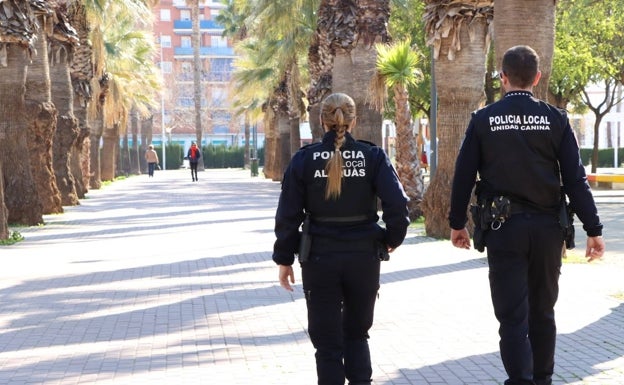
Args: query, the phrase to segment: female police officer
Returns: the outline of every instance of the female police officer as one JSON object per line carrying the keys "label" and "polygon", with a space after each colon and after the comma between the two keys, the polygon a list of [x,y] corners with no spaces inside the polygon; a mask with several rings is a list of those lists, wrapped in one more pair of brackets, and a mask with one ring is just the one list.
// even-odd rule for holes
{"label": "female police officer", "polygon": [[[312,239],[309,256],[299,255],[302,268],[302,278],[308,313],[308,331],[315,350],[318,385],[343,385],[346,377],[350,385],[371,383],[372,372],[368,342],[368,332],[373,322],[374,305],[379,287],[380,257],[392,251],[403,242],[409,222],[406,196],[395,171],[383,150],[371,143],[354,140],[349,131],[355,126],[355,103],[347,94],[335,93],[325,99],[321,108],[321,122],[326,132],[321,142],[305,146],[294,155],[284,175],[275,224],[276,241],[274,247],[273,259],[279,266],[280,285],[291,292],[294,279],[292,265],[300,243],[299,228],[307,214],[310,218],[309,235]],[[385,229],[378,225],[377,198],[381,200]]]}
{"label": "female police officer", "polygon": [[470,248],[470,240],[466,227],[466,210],[477,173],[479,173],[478,200],[495,212],[496,218],[485,235],[489,268],[491,295],[495,314],[500,324],[499,332],[501,357],[508,376],[505,385],[528,384],[551,385],[554,366],[556,329],[553,309],[558,295],[558,286],[564,237],[557,215],[561,206],[561,184],[588,236],[586,254],[589,260],[602,257],[605,245],[601,237],[602,228],[594,201],[579,156],[579,148],[565,112],[534,98],[531,91],[540,79],[539,59],[535,51],[527,46],[515,46],[505,52],[502,63],[501,82],[506,93],[503,99],[474,113],[468,127],[457,159],[452,190],[450,215],[451,241],[455,247]]}

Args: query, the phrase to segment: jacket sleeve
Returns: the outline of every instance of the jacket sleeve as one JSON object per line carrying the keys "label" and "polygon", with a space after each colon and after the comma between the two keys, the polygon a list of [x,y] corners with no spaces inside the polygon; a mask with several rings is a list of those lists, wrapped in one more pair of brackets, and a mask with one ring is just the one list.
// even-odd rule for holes
{"label": "jacket sleeve", "polygon": [[377,195],[380,198],[383,212],[382,217],[386,227],[384,242],[390,247],[395,248],[401,245],[405,238],[408,227],[410,223],[409,214],[407,206],[408,198],[393,166],[383,150],[377,147],[376,150],[377,168],[374,183]]}
{"label": "jacket sleeve", "polygon": [[570,200],[572,208],[583,224],[583,228],[588,236],[597,236],[602,235],[602,230],[603,226],[600,221],[594,199],[588,182],[587,181],[585,170],[581,162],[578,144],[575,135],[568,122],[566,126],[560,147],[559,162],[564,191]]}
{"label": "jacket sleeve", "polygon": [[449,224],[452,229],[459,230],[463,229],[467,222],[467,210],[473,188],[475,184],[480,155],[480,148],[474,131],[474,115],[467,129],[456,162],[452,186],[449,219]]}
{"label": "jacket sleeve", "polygon": [[281,191],[275,218],[275,230],[276,239],[272,258],[275,263],[282,265],[292,265],[294,262],[294,256],[298,251],[300,237],[299,228],[304,218],[304,202],[305,186],[303,182],[303,165],[304,155],[303,151],[299,151],[293,158],[284,174]]}

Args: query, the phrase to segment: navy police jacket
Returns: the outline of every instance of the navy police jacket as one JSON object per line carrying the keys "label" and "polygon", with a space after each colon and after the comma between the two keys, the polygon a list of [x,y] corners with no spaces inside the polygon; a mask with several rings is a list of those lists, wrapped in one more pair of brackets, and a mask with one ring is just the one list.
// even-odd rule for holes
{"label": "navy police jacket", "polygon": [[588,236],[601,235],[602,228],[584,168],[580,160],[578,143],[569,122],[566,112],[536,98],[528,91],[511,91],[500,100],[473,113],[456,162],[452,191],[449,220],[451,228],[461,230],[467,221],[466,209],[478,173],[486,194],[491,196],[502,195],[522,204],[546,212],[557,212],[561,197],[561,186],[569,198],[571,206],[581,221]]}
{"label": "navy police jacket", "polygon": [[[371,143],[356,140],[347,132],[341,151],[344,163],[341,196],[337,199],[325,199],[325,189],[327,178],[325,167],[328,159],[334,155],[334,146],[335,132],[330,131],[325,134],[321,143],[315,143],[301,148],[293,157],[283,177],[282,187],[275,219],[275,230],[276,240],[274,246],[273,259],[277,264],[292,265],[297,252],[300,238],[299,228],[304,218],[304,212],[310,213],[312,219],[310,229],[313,242],[340,241],[345,244],[376,240],[385,245],[395,248],[403,242],[409,222],[407,203],[408,199],[393,167],[383,150]],[[377,198],[381,200],[382,218],[385,224],[385,229],[378,225]]]}

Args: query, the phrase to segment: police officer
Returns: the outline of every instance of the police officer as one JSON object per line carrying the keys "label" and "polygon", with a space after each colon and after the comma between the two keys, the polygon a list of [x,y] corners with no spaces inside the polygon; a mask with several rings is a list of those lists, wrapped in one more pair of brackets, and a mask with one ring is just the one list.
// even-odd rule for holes
{"label": "police officer", "polygon": [[450,216],[451,240],[455,247],[470,249],[470,238],[465,226],[467,219],[466,210],[478,171],[480,180],[476,189],[478,202],[485,202],[484,206],[496,212],[496,219],[485,234],[491,294],[495,315],[500,324],[499,332],[501,357],[508,377],[504,385],[527,384],[543,385],[552,383],[556,333],[554,307],[557,297],[564,237],[558,218],[563,189],[587,234],[586,256],[589,261],[602,257],[605,246],[602,236],[602,227],[580,158],[578,144],[565,112],[533,97],[532,90],[541,77],[538,54],[529,46],[515,46],[506,51],[502,61],[501,84],[506,93],[502,99],[474,113],[468,127],[457,159],[452,189]]}
{"label": "police officer", "polygon": [[[371,383],[372,371],[368,340],[368,332],[373,322],[374,305],[379,287],[380,261],[403,242],[409,222],[406,195],[394,169],[383,150],[371,143],[355,140],[350,133],[355,124],[356,107],[352,98],[345,94],[335,93],[324,99],[321,108],[321,122],[326,132],[321,142],[305,146],[294,155],[284,175],[276,216],[273,260],[279,265],[279,279],[281,286],[290,291],[294,278],[292,265],[300,243],[299,228],[307,214],[310,218],[309,235],[312,239],[308,257],[299,254],[302,270],[303,287],[308,311],[308,332],[315,349],[318,385],[343,385],[346,377],[350,385]],[[378,225],[377,198],[381,200],[385,228]]]}

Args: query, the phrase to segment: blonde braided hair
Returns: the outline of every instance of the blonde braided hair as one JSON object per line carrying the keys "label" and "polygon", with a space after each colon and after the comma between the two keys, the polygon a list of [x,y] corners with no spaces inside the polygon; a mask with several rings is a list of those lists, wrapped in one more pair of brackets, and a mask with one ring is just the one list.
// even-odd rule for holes
{"label": "blonde braided hair", "polygon": [[323,126],[326,131],[332,130],[336,132],[336,137],[334,143],[334,153],[327,162],[325,168],[327,175],[327,181],[325,195],[325,200],[340,198],[343,172],[343,159],[340,150],[345,141],[345,134],[351,127],[354,123],[356,115],[356,110],[355,103],[352,98],[343,93],[335,93],[328,96],[322,103],[320,115],[320,119]]}

